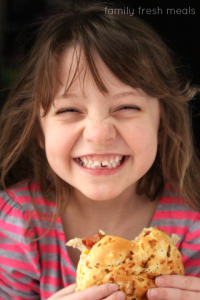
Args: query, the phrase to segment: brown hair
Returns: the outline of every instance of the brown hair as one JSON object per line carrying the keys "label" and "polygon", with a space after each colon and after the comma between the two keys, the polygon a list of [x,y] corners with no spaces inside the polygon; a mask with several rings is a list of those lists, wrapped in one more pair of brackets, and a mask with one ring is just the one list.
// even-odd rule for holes
{"label": "brown hair", "polygon": [[[154,30],[148,25],[136,17],[125,14],[118,9],[115,14],[114,7],[107,3],[101,4],[86,4],[78,5],[74,3],[63,12],[49,18],[41,28],[27,63],[20,78],[11,92],[1,114],[0,129],[0,155],[1,185],[5,190],[9,185],[24,180],[39,182],[43,196],[50,201],[55,201],[58,209],[55,219],[66,204],[66,194],[70,193],[70,186],[56,175],[48,164],[44,150],[39,146],[38,137],[43,140],[43,134],[41,129],[39,112],[42,104],[45,114],[47,113],[54,98],[54,86],[59,66],[59,59],[63,50],[70,46],[79,46],[85,57],[86,62],[97,85],[102,92],[106,93],[107,91],[98,73],[92,54],[92,48],[96,51],[104,62],[117,78],[132,87],[141,89],[149,95],[159,99],[161,110],[161,121],[159,133],[160,141],[156,158],[154,163],[148,172],[139,180],[137,189],[138,193],[146,193],[149,198],[153,200],[162,193],[165,183],[171,184],[178,194],[182,198],[195,208],[200,210],[199,196],[200,192],[200,164],[193,148],[191,125],[188,107],[188,101],[194,97],[198,89],[187,84],[183,85],[169,49]],[[106,13],[105,7],[113,9],[113,13]],[[33,205],[37,208],[33,196]],[[72,82],[68,82],[68,87]]]}

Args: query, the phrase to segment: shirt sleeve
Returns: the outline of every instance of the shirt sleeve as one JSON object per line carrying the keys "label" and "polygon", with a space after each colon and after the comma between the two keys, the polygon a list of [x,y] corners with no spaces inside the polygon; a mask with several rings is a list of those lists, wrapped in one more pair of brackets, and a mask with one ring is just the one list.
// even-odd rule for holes
{"label": "shirt sleeve", "polygon": [[181,251],[184,265],[185,269],[185,275],[192,276],[200,277],[200,214],[197,214],[196,220],[194,221],[190,227],[188,232],[186,235],[184,240],[181,245]]}
{"label": "shirt sleeve", "polygon": [[0,300],[26,300],[30,299],[39,300],[40,298],[39,285],[40,273],[39,254],[37,248],[37,241],[31,241],[34,237],[32,232],[29,227],[24,236],[25,229],[27,226],[28,217],[22,207],[14,200],[5,193],[7,192],[0,192]]}

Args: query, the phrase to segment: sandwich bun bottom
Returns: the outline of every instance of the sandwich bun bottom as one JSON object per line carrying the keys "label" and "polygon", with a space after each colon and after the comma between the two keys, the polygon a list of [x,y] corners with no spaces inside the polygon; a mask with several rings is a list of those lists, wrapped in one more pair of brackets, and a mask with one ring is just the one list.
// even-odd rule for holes
{"label": "sandwich bun bottom", "polygon": [[86,250],[81,254],[77,270],[77,282],[76,291],[84,290],[89,287],[106,283],[115,283],[119,286],[119,290],[123,291],[126,295],[126,300],[132,300],[147,299],[146,294],[149,288],[155,287],[155,278],[160,275],[167,274],[172,275],[176,274],[180,275],[184,275],[184,266],[183,266],[181,254],[168,234],[156,228],[150,227],[152,228],[145,228],[137,238],[133,241],[129,241],[125,239],[110,235],[104,236],[100,241],[96,243],[90,251]]}

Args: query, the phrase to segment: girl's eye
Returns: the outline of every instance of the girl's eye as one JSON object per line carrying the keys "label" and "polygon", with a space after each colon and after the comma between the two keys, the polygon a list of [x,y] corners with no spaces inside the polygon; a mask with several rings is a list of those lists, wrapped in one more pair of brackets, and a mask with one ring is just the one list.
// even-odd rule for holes
{"label": "girl's eye", "polygon": [[123,106],[118,109],[120,110],[140,110],[140,108],[136,106]]}
{"label": "girl's eye", "polygon": [[66,108],[68,109],[63,109],[58,111],[57,114],[68,113],[79,113],[81,112],[76,109],[72,108]]}

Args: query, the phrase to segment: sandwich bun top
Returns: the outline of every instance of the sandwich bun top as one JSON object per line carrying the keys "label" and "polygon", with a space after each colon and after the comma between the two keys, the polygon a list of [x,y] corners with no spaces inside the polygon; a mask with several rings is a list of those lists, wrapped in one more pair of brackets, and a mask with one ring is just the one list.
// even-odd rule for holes
{"label": "sandwich bun top", "polygon": [[[145,228],[141,233],[133,242],[116,236],[108,235],[103,236],[90,250],[85,247],[82,251],[77,270],[77,291],[85,289],[92,286],[110,282],[117,283],[119,287],[126,295],[126,300],[131,300],[146,299],[146,293],[149,288],[155,287],[155,277],[164,274],[175,274],[184,275],[184,269],[181,254],[170,237],[167,233],[156,228],[150,227],[152,228]],[[68,244],[72,244],[73,239]]]}

